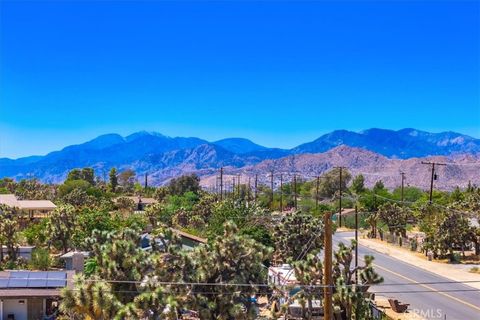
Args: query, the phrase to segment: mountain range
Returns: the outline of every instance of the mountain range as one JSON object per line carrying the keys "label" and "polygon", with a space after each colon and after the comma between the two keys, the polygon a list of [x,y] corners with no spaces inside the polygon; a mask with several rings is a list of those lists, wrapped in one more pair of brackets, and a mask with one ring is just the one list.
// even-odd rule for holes
{"label": "mountain range", "polygon": [[[55,183],[63,181],[69,170],[79,167],[92,166],[100,177],[105,176],[112,166],[120,170],[131,168],[140,176],[147,172],[153,184],[163,184],[173,177],[185,173],[196,173],[203,178],[203,183],[208,184],[209,178],[222,166],[232,173],[245,172],[256,172],[262,174],[264,169],[270,171],[273,162],[278,171],[288,171],[289,167],[304,175],[319,174],[335,165],[344,165],[353,170],[358,170],[367,173],[392,172],[397,169],[410,170],[406,163],[420,163],[419,159],[414,158],[440,157],[441,161],[469,163],[470,170],[480,163],[480,139],[453,132],[431,133],[413,129],[404,129],[397,131],[381,129],[370,129],[360,132],[339,130],[323,135],[317,139],[290,149],[267,148],[244,138],[229,138],[211,142],[206,140],[194,137],[170,137],[154,132],[141,131],[125,137],[117,134],[105,134],[82,144],[69,146],[42,156],[33,156],[16,159],[0,158],[0,177],[9,177],[20,179],[34,176],[43,181]],[[449,175],[449,183],[453,185],[478,179],[478,175],[466,169],[465,174],[457,170],[458,179],[464,179],[456,181],[455,175]],[[295,166],[289,165],[294,160]]]}

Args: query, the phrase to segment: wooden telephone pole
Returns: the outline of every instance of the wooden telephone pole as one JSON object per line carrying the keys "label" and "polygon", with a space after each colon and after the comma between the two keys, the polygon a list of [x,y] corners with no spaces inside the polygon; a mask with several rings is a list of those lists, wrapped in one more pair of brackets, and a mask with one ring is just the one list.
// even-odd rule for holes
{"label": "wooden telephone pole", "polygon": [[428,165],[432,166],[431,167],[431,175],[430,190],[430,194],[429,199],[430,205],[433,201],[433,188],[434,180],[438,179],[437,178],[437,176],[435,172],[435,166],[445,166],[447,165],[443,163],[431,162],[426,162],[422,161],[421,164]]}
{"label": "wooden telephone pole", "polygon": [[232,178],[232,199],[235,199],[235,192],[236,180],[234,175]]}
{"label": "wooden telephone pole", "polygon": [[354,283],[358,284],[358,242],[358,208],[356,204],[355,206],[355,276],[356,282]]}
{"label": "wooden telephone pole", "polygon": [[271,189],[270,206],[271,210],[273,210],[274,202],[274,172],[272,169],[270,177],[271,179],[270,183],[271,185]]}
{"label": "wooden telephone pole", "polygon": [[339,227],[343,226],[342,225],[342,191],[343,193],[342,186],[342,177],[343,169],[345,169],[345,167],[340,166],[335,168],[339,169]]}
{"label": "wooden telephone pole", "polygon": [[258,174],[255,174],[254,189],[255,187],[254,194],[254,201],[256,204],[257,199],[257,195],[258,183]]}
{"label": "wooden telephone pole", "polygon": [[295,173],[293,179],[294,195],[294,207],[296,211],[297,209],[297,180],[296,175]]}
{"label": "wooden telephone pole", "polygon": [[332,264],[332,234],[331,213],[326,211],[324,218],[325,218],[325,235],[324,244],[325,248],[324,253],[325,253],[324,262],[324,275],[325,273],[324,282],[324,320],[333,320],[333,310],[332,295],[333,291]]}
{"label": "wooden telephone pole", "polygon": [[223,167],[221,167],[220,170],[220,200],[224,199],[223,198]]}
{"label": "wooden telephone pole", "polygon": [[237,174],[237,198],[240,199],[241,193],[240,186],[241,188],[241,174]]}
{"label": "wooden telephone pole", "polygon": [[283,176],[284,175],[280,174],[280,212],[283,212]]}
{"label": "wooden telephone pole", "polygon": [[403,172],[399,173],[401,174],[401,201],[403,207],[404,204],[404,189],[405,173]]}

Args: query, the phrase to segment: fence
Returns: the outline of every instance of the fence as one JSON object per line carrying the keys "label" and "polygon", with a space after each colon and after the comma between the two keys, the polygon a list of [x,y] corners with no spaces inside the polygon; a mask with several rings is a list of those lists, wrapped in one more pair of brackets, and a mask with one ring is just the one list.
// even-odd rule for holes
{"label": "fence", "polygon": [[380,239],[381,241],[385,241],[389,243],[400,247],[407,248],[412,251],[421,252],[422,250],[423,237],[418,236],[405,237],[393,234],[383,232],[380,230],[378,230],[377,235],[377,239]]}

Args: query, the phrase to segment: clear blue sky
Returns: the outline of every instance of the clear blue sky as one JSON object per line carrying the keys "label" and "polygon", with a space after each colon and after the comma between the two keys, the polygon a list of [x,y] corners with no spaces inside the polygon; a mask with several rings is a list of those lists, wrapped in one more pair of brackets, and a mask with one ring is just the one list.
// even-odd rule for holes
{"label": "clear blue sky", "polygon": [[196,136],[211,140],[235,136],[247,137],[261,144],[274,147],[290,147],[316,138],[322,134],[335,129],[359,130],[372,127],[397,129],[408,127],[433,131],[454,130],[480,138],[479,67],[479,2],[352,1],[343,3],[331,1],[305,2],[204,2],[50,1],[1,1],[0,120],[0,157],[16,157],[34,154],[43,154],[70,144],[83,142],[100,134],[114,132],[125,135],[140,130],[151,130],[174,136]]}

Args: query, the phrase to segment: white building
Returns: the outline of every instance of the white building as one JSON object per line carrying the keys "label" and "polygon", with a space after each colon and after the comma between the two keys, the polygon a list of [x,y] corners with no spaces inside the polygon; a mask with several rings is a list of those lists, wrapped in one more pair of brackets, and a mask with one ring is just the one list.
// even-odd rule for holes
{"label": "white building", "polygon": [[31,218],[42,218],[48,215],[48,213],[56,208],[55,204],[48,200],[18,200],[14,194],[0,194],[0,204],[3,204],[13,208],[17,208],[21,210],[24,214]]}
{"label": "white building", "polygon": [[65,287],[71,287],[72,283],[73,271],[0,271],[0,320],[31,320],[42,319],[55,313],[57,309],[61,289]]}

